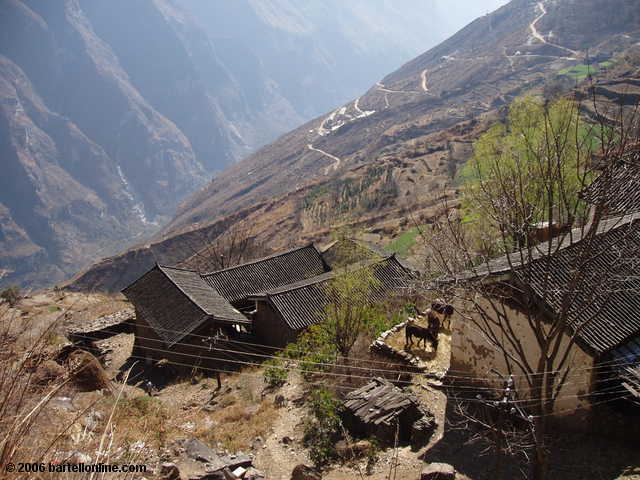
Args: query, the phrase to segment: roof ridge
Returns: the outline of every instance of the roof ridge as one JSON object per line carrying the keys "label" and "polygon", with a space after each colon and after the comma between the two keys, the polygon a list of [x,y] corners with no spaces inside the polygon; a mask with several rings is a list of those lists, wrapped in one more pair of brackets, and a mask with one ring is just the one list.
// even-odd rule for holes
{"label": "roof ridge", "polygon": [[[394,254],[382,259],[361,262],[347,266],[357,266],[351,270],[341,272],[334,270],[303,280],[262,292],[265,296],[273,296],[288,292],[294,291],[329,280],[334,277],[362,270],[370,266],[384,263],[392,259],[406,272],[408,272],[396,258]],[[285,288],[289,286],[295,286],[291,288]],[[275,291],[277,293],[269,293]],[[257,294],[254,296],[258,296],[261,294]],[[321,279],[320,277],[326,277]]]}
{"label": "roof ridge", "polygon": [[312,242],[304,246],[294,248],[280,252],[264,257],[254,260],[230,267],[215,271],[199,274],[203,277],[212,276],[219,273],[230,271],[243,267],[260,263],[271,259],[280,257],[288,254],[306,249],[312,247],[317,251],[318,251],[313,242]]}
{"label": "roof ridge", "polygon": [[158,267],[163,268],[172,269],[174,270],[185,271],[193,273],[198,274],[198,271],[186,268],[174,266],[164,265],[157,263]]}
{"label": "roof ridge", "polygon": [[[319,284],[331,279],[336,276],[336,271],[332,270],[315,276],[308,279],[301,280],[290,284],[279,287],[274,288],[263,292],[267,297],[282,294],[282,293],[295,291],[309,286]],[[257,297],[261,294],[256,294]],[[269,293],[274,291],[276,293]],[[324,277],[326,278],[319,278]],[[292,288],[285,288],[290,287]]]}

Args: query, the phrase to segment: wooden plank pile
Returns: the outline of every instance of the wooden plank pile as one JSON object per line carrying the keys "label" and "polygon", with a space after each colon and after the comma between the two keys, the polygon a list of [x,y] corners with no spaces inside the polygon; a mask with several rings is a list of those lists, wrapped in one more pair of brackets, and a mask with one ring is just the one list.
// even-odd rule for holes
{"label": "wooden plank pile", "polygon": [[357,436],[374,436],[384,444],[395,444],[397,434],[398,442],[409,443],[416,447],[425,444],[435,428],[435,422],[432,415],[424,408],[413,394],[402,390],[391,383],[381,378],[376,378],[370,383],[354,391],[347,394],[344,404],[345,408],[344,419],[346,425]]}

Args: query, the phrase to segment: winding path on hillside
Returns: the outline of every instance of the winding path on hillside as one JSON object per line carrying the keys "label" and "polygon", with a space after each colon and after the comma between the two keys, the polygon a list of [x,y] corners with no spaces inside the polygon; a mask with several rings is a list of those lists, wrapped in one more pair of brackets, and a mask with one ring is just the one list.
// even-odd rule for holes
{"label": "winding path on hillside", "polygon": [[354,108],[358,114],[364,114],[365,112],[361,110],[361,109],[359,106],[359,102],[361,98],[362,97],[358,97],[355,101],[354,104]]}
{"label": "winding path on hillside", "polygon": [[413,91],[397,90],[393,90],[386,88],[386,86],[380,82],[377,82],[376,86],[379,91],[388,93],[405,94],[415,94],[420,92]]}
{"label": "winding path on hillside", "polygon": [[534,20],[529,26],[531,31],[534,38],[545,44],[558,48],[562,49],[571,53],[576,56],[580,56],[580,53],[576,51],[570,49],[547,41],[543,35],[537,30],[537,25],[540,20],[546,16],[548,12],[545,7],[544,2],[541,1],[537,3],[537,7],[542,13],[537,17]]}
{"label": "winding path on hillside", "polygon": [[424,92],[429,92],[429,90],[427,86],[427,77],[428,69],[426,69],[421,72],[421,85]]}
{"label": "winding path on hillside", "polygon": [[333,160],[335,163],[325,168],[324,175],[328,175],[331,170],[337,170],[341,163],[341,159],[320,149],[315,148],[312,144],[308,144],[308,149],[319,153]]}

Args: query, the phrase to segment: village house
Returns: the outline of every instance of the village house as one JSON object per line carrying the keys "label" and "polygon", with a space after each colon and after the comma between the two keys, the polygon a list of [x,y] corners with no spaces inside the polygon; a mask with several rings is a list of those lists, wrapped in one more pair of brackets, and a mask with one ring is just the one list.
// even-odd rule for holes
{"label": "village house", "polygon": [[295,340],[302,330],[321,321],[326,306],[330,301],[327,294],[329,283],[338,276],[359,269],[370,269],[376,281],[369,294],[370,303],[382,302],[394,293],[401,293],[403,288],[407,287],[411,274],[393,254],[384,259],[364,262],[350,269],[332,271],[306,280],[275,288],[254,295],[250,298],[255,301],[254,328],[255,335],[270,345],[282,347]]}
{"label": "village house", "polygon": [[[518,357],[515,349],[521,349],[532,364],[539,360],[540,349],[533,330],[528,323],[535,317],[549,323],[564,311],[569,328],[563,335],[563,348],[569,341],[576,342],[561,373],[567,372],[555,408],[558,417],[572,417],[574,426],[586,427],[584,420],[593,405],[617,399],[632,409],[640,400],[640,249],[640,168],[637,157],[633,163],[622,162],[608,169],[582,195],[594,205],[591,220],[597,214],[600,218],[595,232],[588,226],[574,229],[559,237],[538,245],[529,251],[518,251],[487,262],[455,279],[458,288],[473,290],[473,284],[482,283],[475,296],[460,294],[452,324],[451,370],[458,376],[476,380],[493,377],[492,372],[515,373],[519,397],[526,398],[530,391],[519,369],[509,369],[504,353],[489,339],[479,312],[489,312],[517,333],[517,341],[510,345],[503,339],[508,351]],[[525,308],[523,292],[532,293],[535,300]],[[577,266],[586,263],[584,275],[576,281]]]}
{"label": "village house", "polygon": [[[311,244],[214,272],[203,274],[186,269],[157,265],[125,289],[123,293],[134,306],[136,314],[133,323],[136,336],[134,355],[152,362],[165,359],[179,366],[201,365],[205,368],[219,368],[226,363],[227,368],[238,364],[247,343],[281,348],[294,339],[301,330],[321,320],[324,307],[323,287],[336,275],[315,245]],[[372,266],[379,284],[371,296],[372,301],[381,299],[389,293],[402,287],[410,272],[393,255],[383,259],[380,255],[360,252]]]}
{"label": "village house", "polygon": [[241,327],[250,327],[251,321],[214,290],[195,272],[172,267],[157,265],[122,291],[135,307],[135,319],[134,323],[135,341],[133,355],[143,358],[149,363],[160,360],[166,359],[178,366],[188,366],[200,364],[207,368],[215,363],[216,356],[211,351],[211,346],[222,331],[233,334]]}
{"label": "village house", "polygon": [[329,271],[329,267],[313,243],[303,247],[289,250],[256,260],[214,272],[203,274],[202,277],[208,285],[238,309],[245,312],[253,310],[254,302],[248,297],[263,291],[314,277]]}

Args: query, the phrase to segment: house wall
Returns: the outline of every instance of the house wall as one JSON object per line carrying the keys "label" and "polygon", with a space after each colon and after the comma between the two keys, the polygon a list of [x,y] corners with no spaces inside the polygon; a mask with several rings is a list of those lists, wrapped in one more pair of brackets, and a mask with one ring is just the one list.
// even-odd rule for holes
{"label": "house wall", "polygon": [[[144,315],[137,315],[135,326],[135,342],[133,355],[148,363],[154,363],[164,359],[170,362],[176,370],[189,370],[195,367],[199,367],[206,371],[219,370],[227,371],[237,369],[240,364],[231,360],[254,361],[259,361],[249,355],[235,354],[223,350],[240,351],[244,350],[242,346],[221,339],[214,343],[208,342],[206,337],[213,337],[220,327],[213,320],[207,320],[199,327],[172,346],[168,346],[156,333],[145,320]],[[228,329],[224,332],[233,337],[233,329]]]}
{"label": "house wall", "polygon": [[[496,388],[502,388],[497,376],[490,371],[494,369],[504,374],[509,372],[503,353],[491,344],[474,323],[473,317],[478,321],[480,316],[471,305],[458,303],[455,307],[457,312],[452,316],[451,372],[452,378],[459,376],[475,377],[471,383],[478,382]],[[565,384],[558,397],[555,407],[558,418],[562,417],[571,427],[582,428],[590,406],[588,399],[580,397],[591,392],[593,387],[593,373],[594,359],[577,346],[573,346],[568,363],[570,371]],[[522,348],[530,362],[535,365],[540,357],[540,348],[524,314],[504,303],[500,303],[500,310],[518,336]],[[516,387],[519,398],[532,398],[530,388],[522,376],[522,371],[516,366],[512,372],[516,377]],[[484,298],[478,298],[474,301],[482,308],[491,310],[490,302]],[[456,379],[457,383],[465,383],[464,379]],[[569,340],[565,335],[563,346]],[[515,350],[510,348],[511,353]]]}
{"label": "house wall", "polygon": [[256,312],[253,323],[253,333],[259,341],[259,343],[280,348],[284,348],[287,344],[296,340],[298,333],[290,328],[272,308],[268,302],[258,301],[256,304]]}

